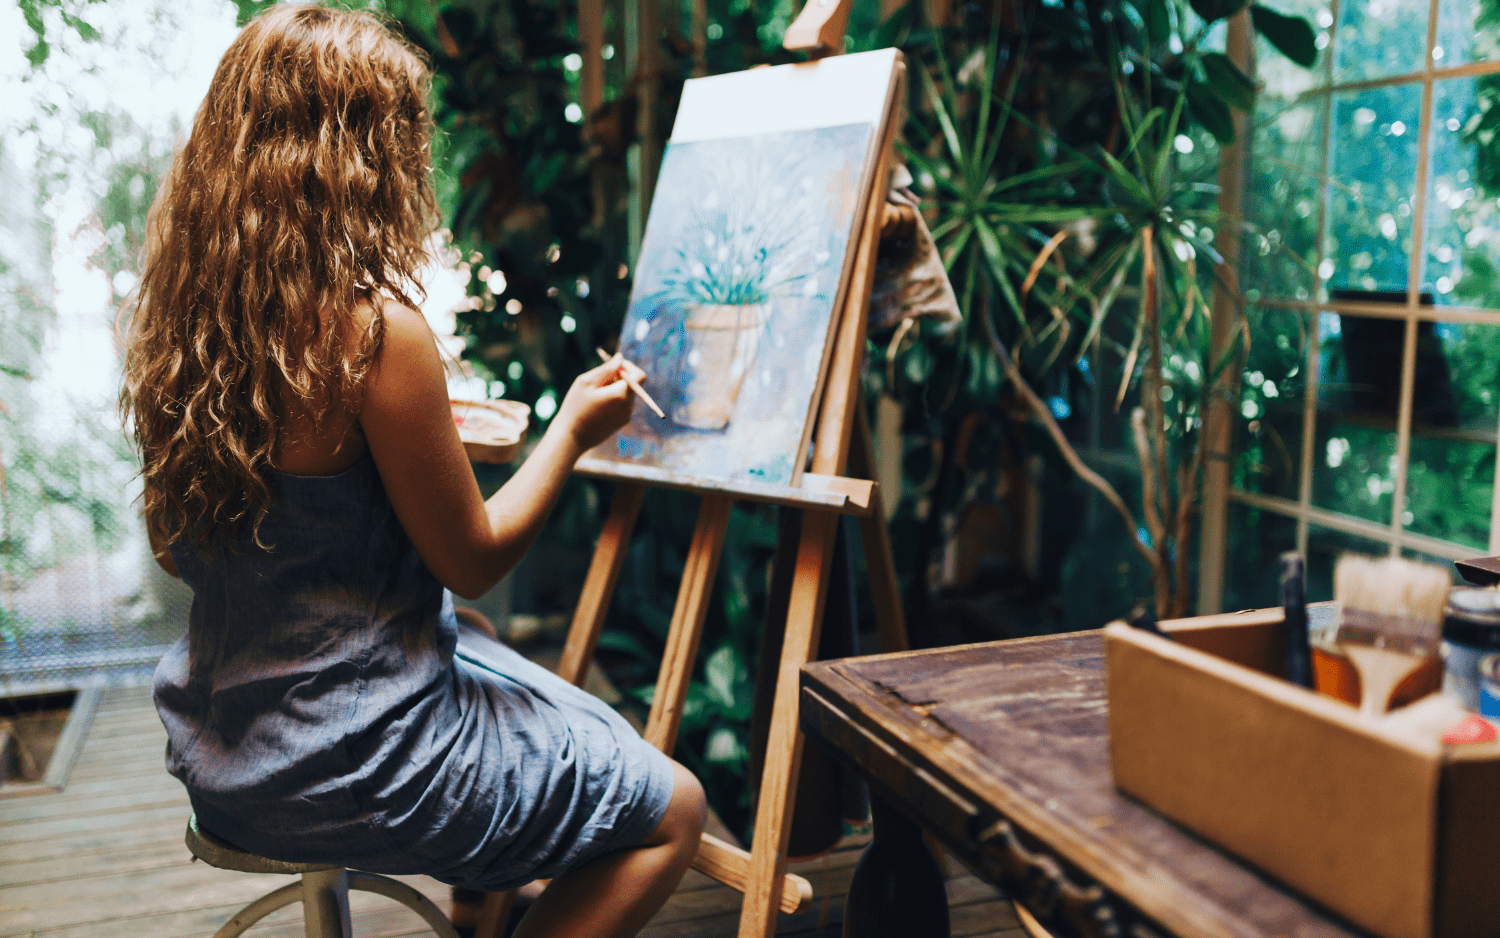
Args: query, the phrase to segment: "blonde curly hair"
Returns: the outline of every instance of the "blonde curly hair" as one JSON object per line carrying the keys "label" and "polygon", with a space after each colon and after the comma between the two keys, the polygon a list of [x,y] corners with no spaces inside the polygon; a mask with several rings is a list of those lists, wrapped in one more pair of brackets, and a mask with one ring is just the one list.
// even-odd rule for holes
{"label": "blonde curly hair", "polygon": [[292,411],[309,416],[316,433],[332,414],[356,412],[385,327],[377,301],[368,322],[358,307],[381,293],[415,307],[410,295],[437,212],[430,177],[429,69],[421,55],[368,14],[303,5],[274,6],[247,25],[225,54],[150,212],[139,291],[127,305],[128,327],[121,407],[142,454],[146,524],[160,544],[190,538],[201,550],[232,537],[248,521],[255,539],[274,498],[272,473]]}

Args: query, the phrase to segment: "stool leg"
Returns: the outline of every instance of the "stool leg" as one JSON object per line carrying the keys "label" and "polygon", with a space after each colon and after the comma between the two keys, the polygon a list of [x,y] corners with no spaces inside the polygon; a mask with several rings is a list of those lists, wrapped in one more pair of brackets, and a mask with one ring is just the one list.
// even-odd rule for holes
{"label": "stool leg", "polygon": [[348,894],[349,885],[347,869],[302,873],[305,932],[306,938],[352,938]]}
{"label": "stool leg", "polygon": [[384,896],[399,902],[411,909],[421,916],[438,938],[459,938],[450,921],[434,903],[419,891],[400,881],[377,874],[349,871],[348,876],[350,890],[364,891]]}
{"label": "stool leg", "polygon": [[245,907],[222,926],[212,938],[236,938],[266,915],[302,899],[302,886],[300,882],[286,885],[256,900]]}

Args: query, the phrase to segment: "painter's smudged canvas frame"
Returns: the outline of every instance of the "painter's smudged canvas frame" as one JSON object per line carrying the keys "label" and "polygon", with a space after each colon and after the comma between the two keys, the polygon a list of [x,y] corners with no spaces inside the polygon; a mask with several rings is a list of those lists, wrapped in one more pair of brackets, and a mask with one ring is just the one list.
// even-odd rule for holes
{"label": "painter's smudged canvas frame", "polygon": [[656,188],[620,342],[622,353],[647,371],[646,388],[668,412],[660,419],[638,402],[630,424],[583,459],[579,469],[590,474],[721,487],[725,484],[796,486],[800,479],[837,321],[849,281],[858,222],[862,219],[898,66],[894,49],[688,81]]}

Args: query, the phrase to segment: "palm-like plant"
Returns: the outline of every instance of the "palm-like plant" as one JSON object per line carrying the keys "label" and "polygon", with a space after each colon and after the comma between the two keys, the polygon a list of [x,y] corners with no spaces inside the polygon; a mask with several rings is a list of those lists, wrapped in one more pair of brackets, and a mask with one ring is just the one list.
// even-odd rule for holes
{"label": "palm-like plant", "polygon": [[[1004,67],[998,25],[955,75],[939,46],[920,73],[924,117],[913,118],[904,154],[936,198],[934,234],[961,299],[970,372],[984,374],[989,355],[1031,413],[1045,428],[1064,458],[1125,520],[1134,546],[1150,567],[1156,613],[1162,617],[1185,613],[1189,600],[1189,549],[1200,488],[1201,451],[1199,432],[1206,394],[1239,351],[1239,331],[1229,349],[1210,348],[1210,308],[1205,292],[1216,280],[1238,297],[1213,241],[1220,235],[1239,237],[1243,223],[1218,211],[1207,134],[1224,144],[1234,140],[1230,109],[1250,111],[1256,98],[1254,84],[1222,53],[1200,50],[1214,22],[1244,5],[1192,3],[1200,18],[1191,35],[1167,42],[1174,19],[1180,28],[1190,20],[1186,7],[1150,0],[1141,5],[1113,3],[1114,23],[1104,20],[1093,41],[1107,50],[1104,133],[1071,144],[1016,104],[1028,38]],[[1142,482],[1141,523],[1111,484],[1084,462],[1017,363],[1029,363],[1042,376],[1068,352],[1074,363],[1098,359],[1105,346],[1123,361],[1113,404],[1119,408],[1133,387],[1140,398],[1129,420]],[[1306,23],[1256,6],[1253,19],[1263,35],[1310,65],[1313,35]],[[1005,176],[1002,156],[1029,149],[1021,170]],[[1010,346],[1001,338],[1001,326],[1013,335]]]}

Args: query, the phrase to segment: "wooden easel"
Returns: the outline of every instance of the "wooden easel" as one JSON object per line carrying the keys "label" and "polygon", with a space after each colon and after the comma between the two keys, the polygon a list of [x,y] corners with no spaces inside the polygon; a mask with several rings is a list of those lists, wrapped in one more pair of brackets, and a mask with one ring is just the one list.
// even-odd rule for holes
{"label": "wooden easel", "polygon": [[[811,471],[802,475],[800,488],[743,483],[706,486],[701,480],[679,479],[665,473],[617,482],[610,513],[601,531],[558,669],[559,676],[580,686],[590,665],[647,486],[692,489],[703,497],[674,610],[653,703],[644,732],[646,740],[668,755],[673,751],[733,501],[737,498],[805,508],[775,692],[775,700],[750,852],[706,834],[693,867],[744,893],[739,938],[767,938],[775,933],[777,911],[796,913],[810,905],[813,890],[807,879],[786,873],[786,853],[803,741],[798,725],[799,672],[817,649],[838,520],[843,513],[859,516],[881,651],[904,651],[908,645],[893,557],[875,477],[872,439],[860,394],[860,375],[878,242],[888,214],[886,194],[903,95],[903,70],[881,127],[879,155],[856,241],[851,280],[835,325],[835,343],[819,406]],[[851,0],[811,0],[786,34],[785,47],[819,56],[840,52]],[[509,894],[494,894],[485,906],[477,938],[497,938],[509,912]]]}

